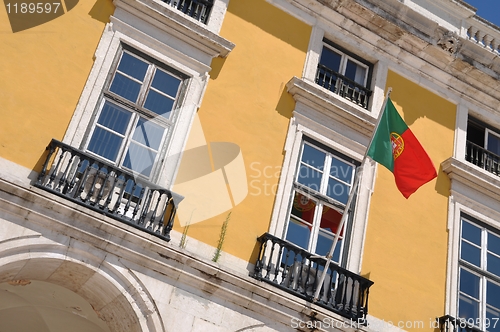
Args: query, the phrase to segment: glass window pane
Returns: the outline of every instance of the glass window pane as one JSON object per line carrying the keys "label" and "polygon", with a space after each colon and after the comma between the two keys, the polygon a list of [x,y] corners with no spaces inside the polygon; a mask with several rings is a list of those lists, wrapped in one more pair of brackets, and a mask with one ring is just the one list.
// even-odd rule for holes
{"label": "glass window pane", "polygon": [[155,150],[158,150],[165,130],[164,128],[154,123],[143,118],[140,118],[138,122],[133,135],[133,139],[137,142],[141,143]]}
{"label": "glass window pane", "polygon": [[119,136],[111,132],[100,127],[96,127],[89,142],[87,150],[88,150],[107,159],[112,161],[116,161],[117,156],[121,146],[123,139]]}
{"label": "glass window pane", "polygon": [[323,47],[321,56],[320,61],[319,63],[336,72],[339,72],[340,68],[341,59],[341,55],[326,47]]}
{"label": "glass window pane", "polygon": [[[318,236],[318,238],[315,253],[319,255],[326,256],[329,252],[333,243],[334,237],[330,234],[322,232],[320,232]],[[339,239],[336,245],[332,259],[334,262],[339,263],[340,253],[342,244],[342,240],[340,239]]]}
{"label": "glass window pane", "polygon": [[357,83],[364,86],[366,73],[366,68],[350,60],[347,61],[346,71],[344,75],[348,78]]}
{"label": "glass window pane", "polygon": [[106,101],[97,122],[102,125],[120,134],[124,135],[127,129],[131,116],[131,112],[127,111],[120,107],[116,105],[110,103]]}
{"label": "glass window pane", "polygon": [[466,319],[471,318],[475,320],[479,317],[479,304],[478,302],[466,297],[460,294],[459,299],[459,306],[458,310],[460,319],[461,318],[465,318]]}
{"label": "glass window pane", "polygon": [[490,133],[488,133],[487,146],[487,150],[492,152],[498,155],[500,155],[500,137],[494,134]]}
{"label": "glass window pane", "polygon": [[498,255],[500,255],[500,237],[488,232],[488,244],[487,246],[489,251],[490,251],[497,254]]}
{"label": "glass window pane", "polygon": [[488,305],[500,310],[500,286],[489,281],[487,281],[487,287],[486,291],[487,293],[486,298],[486,302]]}
{"label": "glass window pane", "polygon": [[319,192],[320,188],[322,173],[319,172],[311,168],[304,165],[300,165],[299,172],[297,181],[302,184],[314,190]]}
{"label": "glass window pane", "polygon": [[352,176],[354,168],[353,165],[344,162],[332,156],[332,160],[330,170],[330,175],[345,182],[350,183],[352,182]]}
{"label": "glass window pane", "polygon": [[174,103],[174,100],[159,93],[153,90],[149,90],[144,106],[147,109],[167,119],[169,119]]}
{"label": "glass window pane", "polygon": [[132,102],[136,102],[142,85],[134,81],[117,72],[113,80],[111,86],[109,90],[119,95]]}
{"label": "glass window pane", "polygon": [[307,250],[309,242],[310,232],[310,228],[305,225],[304,224],[290,218],[287,231],[286,240],[299,246]]}
{"label": "glass window pane", "polygon": [[479,299],[479,287],[480,279],[478,276],[471,273],[461,268],[460,271],[460,284],[459,288],[460,292],[467,294],[475,298],[475,299]]}
{"label": "glass window pane", "polygon": [[167,73],[157,69],[152,83],[153,87],[170,96],[174,98],[176,97],[177,93],[181,80]]}
{"label": "glass window pane", "polygon": [[118,68],[118,70],[124,73],[135,78],[140,81],[143,81],[147,71],[149,64],[129,54],[124,52],[120,61]]}
{"label": "glass window pane", "polygon": [[314,217],[315,212],[316,202],[297,192],[296,192],[294,197],[292,209],[292,215],[296,216],[309,223],[312,225]]}
{"label": "glass window pane", "polygon": [[326,195],[342,203],[346,204],[348,199],[350,187],[342,183],[335,179],[330,177],[328,182],[328,186],[327,190]]}
{"label": "glass window pane", "polygon": [[[336,210],[327,206],[323,206],[321,219],[320,224],[320,228],[327,231],[334,233],[336,233],[342,217],[342,214]],[[342,236],[343,234],[343,229],[340,235]],[[345,228],[345,224],[344,227],[342,228]]]}
{"label": "glass window pane", "polygon": [[312,166],[322,171],[323,170],[326,156],[326,153],[323,152],[307,144],[304,144],[304,146],[301,160],[302,162]]}
{"label": "glass window pane", "polygon": [[461,259],[462,259],[471,263],[479,267],[481,266],[481,252],[480,248],[478,248],[468,243],[467,243],[462,240],[461,243]]}
{"label": "glass window pane", "polygon": [[486,317],[485,326],[484,326],[487,330],[488,331],[500,332],[500,311],[487,307],[486,310]]}
{"label": "glass window pane", "polygon": [[154,162],[156,157],[156,153],[133,142],[131,142],[128,148],[123,164],[123,166],[136,172],[148,177],[150,176]]}
{"label": "glass window pane", "polygon": [[487,270],[492,273],[498,276],[500,276],[500,258],[489,253],[488,252],[487,259]]}
{"label": "glass window pane", "polygon": [[470,242],[477,244],[479,246],[481,246],[481,229],[478,227],[464,220],[462,220],[462,238],[466,239]]}

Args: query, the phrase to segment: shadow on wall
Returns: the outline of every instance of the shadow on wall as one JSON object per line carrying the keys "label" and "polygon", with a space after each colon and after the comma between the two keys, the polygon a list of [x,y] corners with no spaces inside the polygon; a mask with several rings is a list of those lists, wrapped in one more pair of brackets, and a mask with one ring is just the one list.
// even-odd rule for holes
{"label": "shadow on wall", "polygon": [[88,14],[94,19],[101,22],[106,24],[106,23],[110,22],[110,15],[112,15],[115,9],[114,5],[113,5],[112,1],[108,0],[97,0],[92,8]]}

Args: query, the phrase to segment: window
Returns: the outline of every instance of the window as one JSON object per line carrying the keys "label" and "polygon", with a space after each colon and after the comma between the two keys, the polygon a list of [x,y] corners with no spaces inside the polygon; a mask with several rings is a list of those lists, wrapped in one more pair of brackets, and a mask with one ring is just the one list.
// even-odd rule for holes
{"label": "window", "polygon": [[369,89],[369,84],[371,79],[372,65],[358,57],[326,40],[325,39],[319,62],[315,80],[317,84],[365,108],[368,108],[368,103],[371,92]]}
{"label": "window", "polygon": [[460,251],[459,264],[458,309],[458,316],[465,319],[470,323],[472,323],[484,331],[500,331],[500,235],[472,218],[462,215],[461,220]]}
{"label": "window", "polygon": [[86,145],[86,150],[116,165],[147,178],[153,177],[173,124],[175,111],[182,89],[185,76],[163,65],[144,55],[140,56],[126,48],[120,53],[116,67],[112,73],[109,83],[104,89],[95,120],[91,128]]}
{"label": "window", "polygon": [[[329,252],[342,215],[345,209],[349,194],[354,181],[355,169],[358,163],[322,145],[306,138],[302,143],[300,157],[293,186],[293,192],[288,221],[286,236],[287,240],[313,253],[324,256]],[[332,259],[337,263],[341,263],[346,231],[344,230],[340,235],[339,240]]]}
{"label": "window", "polygon": [[494,128],[485,124],[479,120],[473,118],[469,118],[467,129],[467,137],[466,160],[484,169],[493,174],[500,175],[500,132]]}

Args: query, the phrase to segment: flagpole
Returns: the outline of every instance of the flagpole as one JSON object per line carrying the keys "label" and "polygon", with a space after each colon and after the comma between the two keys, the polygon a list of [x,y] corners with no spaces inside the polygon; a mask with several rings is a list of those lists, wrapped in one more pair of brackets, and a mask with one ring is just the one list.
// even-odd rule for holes
{"label": "flagpole", "polygon": [[363,166],[367,158],[368,151],[373,141],[376,132],[381,120],[382,115],[384,111],[391,92],[392,92],[392,87],[389,87],[383,104],[381,110],[378,115],[374,130],[366,149],[360,166],[357,169],[355,180],[352,188],[349,194],[345,209],[343,213],[339,224],[331,247],[329,252],[326,257],[327,258],[324,271],[321,274],[313,299],[313,303],[319,299],[319,294],[326,276],[326,272],[331,262],[335,249],[337,245],[340,234],[345,223],[347,219],[347,217],[354,195],[357,191],[359,184]]}

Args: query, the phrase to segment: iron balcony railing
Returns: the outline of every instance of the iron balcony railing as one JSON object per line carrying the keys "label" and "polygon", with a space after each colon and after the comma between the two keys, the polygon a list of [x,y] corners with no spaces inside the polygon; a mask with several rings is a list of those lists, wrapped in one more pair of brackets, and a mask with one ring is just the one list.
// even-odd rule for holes
{"label": "iron balcony railing", "polygon": [[173,7],[187,15],[205,24],[207,23],[211,10],[213,6],[213,0],[161,0],[165,3]]}
{"label": "iron balcony railing", "polygon": [[438,318],[439,327],[441,332],[481,332],[483,331],[473,325],[473,319],[454,318],[454,317],[447,315]]}
{"label": "iron balcony railing", "polygon": [[181,197],[148,181],[136,177],[132,174],[78,150],[68,145],[53,139],[47,147],[48,153],[41,171],[36,182],[35,186],[74,202],[168,241],[170,240],[170,232],[172,228],[176,211],[176,205],[180,201]]}
{"label": "iron balcony railing", "polygon": [[349,100],[354,103],[357,104],[366,109],[368,108],[369,100],[372,92],[367,88],[336,72],[319,63],[316,75],[315,82],[321,86],[344,98]]}
{"label": "iron balcony railing", "polygon": [[472,141],[467,141],[466,146],[466,155],[465,159],[469,162],[495,175],[500,176],[500,156],[493,153],[487,150],[481,146],[471,142]]}
{"label": "iron balcony railing", "polygon": [[[369,289],[373,282],[343,268],[332,262],[325,268],[326,261],[324,257],[315,256],[301,248],[270,234],[266,233],[258,238],[260,245],[259,254],[255,266],[253,277],[257,279],[268,283],[308,301],[312,302],[317,287],[321,287],[319,299],[314,303],[350,319],[356,323],[365,324],[368,310],[368,301]],[[321,275],[325,270],[327,274],[322,285],[318,285]]]}

